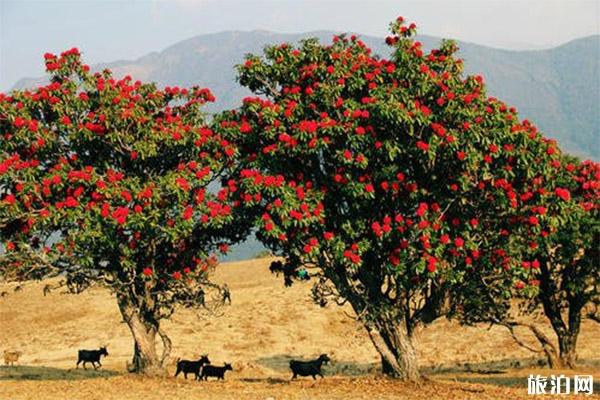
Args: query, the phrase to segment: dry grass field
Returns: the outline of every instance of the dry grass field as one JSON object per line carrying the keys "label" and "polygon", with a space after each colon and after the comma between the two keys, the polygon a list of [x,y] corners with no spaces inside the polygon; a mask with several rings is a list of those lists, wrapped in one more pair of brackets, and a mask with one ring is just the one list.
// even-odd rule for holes
{"label": "dry grass field", "polygon": [[[381,377],[378,368],[378,357],[360,325],[346,315],[350,310],[332,306],[322,309],[309,300],[310,284],[297,284],[289,289],[268,272],[269,259],[222,264],[215,275],[214,280],[229,283],[234,303],[212,317],[188,310],[180,310],[163,326],[173,341],[173,357],[193,358],[207,352],[214,363],[233,362],[234,372],[228,372],[225,382],[196,382],[182,377],[158,379],[142,378],[126,373],[126,363],[132,355],[132,340],[126,325],[122,323],[114,298],[104,289],[94,288],[80,295],[67,295],[55,291],[44,297],[42,290],[44,283],[31,284],[14,293],[14,285],[0,286],[8,295],[0,299],[0,350],[19,350],[24,353],[17,367],[0,366],[0,399],[315,399],[527,399],[526,378],[530,373],[543,375],[558,374],[574,375],[574,371],[552,371],[538,366],[531,353],[517,346],[504,328],[483,326],[466,328],[443,319],[418,332],[418,347],[421,363],[428,378],[419,386],[401,383]],[[593,374],[596,382],[595,393],[600,392],[600,325],[585,321],[578,346],[581,363],[578,373]],[[302,379],[291,382],[287,365],[290,357],[311,357],[326,352],[334,361],[324,368],[326,378],[322,380]],[[107,343],[109,354],[99,371],[74,370],[78,348],[96,348]]]}

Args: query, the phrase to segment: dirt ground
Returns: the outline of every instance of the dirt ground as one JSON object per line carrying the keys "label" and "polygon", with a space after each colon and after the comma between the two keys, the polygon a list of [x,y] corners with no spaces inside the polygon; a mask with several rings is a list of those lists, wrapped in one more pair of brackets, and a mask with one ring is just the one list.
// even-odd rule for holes
{"label": "dirt ground", "polygon": [[[230,284],[233,303],[211,316],[188,310],[180,310],[163,327],[173,341],[173,357],[192,359],[206,352],[214,364],[232,362],[234,371],[227,373],[225,382],[196,382],[181,378],[142,378],[126,373],[126,363],[131,357],[133,345],[127,326],[122,322],[114,298],[105,289],[93,288],[79,295],[68,295],[55,291],[44,297],[42,289],[46,282],[28,285],[14,293],[15,285],[0,285],[0,291],[9,293],[0,299],[0,351],[7,349],[23,351],[23,355],[16,367],[0,367],[0,399],[253,399],[523,399],[527,398],[527,378],[529,374],[549,376],[553,374],[593,374],[595,379],[595,394],[600,393],[600,325],[587,321],[583,324],[578,346],[581,366],[575,371],[552,371],[539,366],[534,354],[516,345],[505,328],[484,326],[462,327],[455,322],[440,320],[418,332],[418,351],[426,380],[418,386],[401,383],[381,377],[378,363],[379,359],[362,327],[348,316],[350,309],[331,306],[321,309],[309,299],[310,283],[284,288],[282,278],[276,278],[268,272],[269,259],[261,259],[220,265],[213,279]],[[290,358],[310,358],[326,352],[334,361],[324,368],[326,379],[315,381],[311,378],[290,382],[287,364]],[[103,366],[99,371],[74,370],[78,348],[95,348],[107,343],[109,356],[102,360]]]}

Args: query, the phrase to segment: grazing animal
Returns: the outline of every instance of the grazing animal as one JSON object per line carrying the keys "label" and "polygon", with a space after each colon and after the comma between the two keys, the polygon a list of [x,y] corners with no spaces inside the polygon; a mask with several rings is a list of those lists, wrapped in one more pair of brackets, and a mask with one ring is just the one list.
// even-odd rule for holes
{"label": "grazing animal", "polygon": [[19,351],[15,351],[5,350],[3,355],[4,355],[5,366],[6,365],[14,365],[15,362],[18,362],[18,360],[23,353]]}
{"label": "grazing animal", "polygon": [[196,381],[200,379],[200,371],[203,367],[204,364],[209,364],[210,361],[207,355],[202,355],[199,360],[195,361],[183,360],[177,359],[177,368],[175,376],[176,378],[182,371],[184,375],[184,378],[187,379],[187,373],[194,373]]}
{"label": "grazing animal", "polygon": [[[100,362],[100,358],[104,355],[105,357],[109,355],[106,348],[101,346],[99,350],[78,350],[78,360],[76,366],[78,369],[79,364],[83,362],[83,368],[86,369],[86,363],[91,362],[95,370],[103,365]],[[98,366],[95,364],[98,363]]]}
{"label": "grazing animal", "polygon": [[293,279],[298,277],[297,274],[297,267],[289,262],[284,263],[278,260],[271,263],[269,268],[270,272],[278,276],[282,272],[284,276],[284,283],[287,288],[293,284]]}
{"label": "grazing animal", "polygon": [[208,380],[209,376],[218,378],[216,380],[224,380],[224,375],[227,370],[234,371],[230,363],[225,363],[223,367],[216,366],[210,365],[205,365],[202,369],[201,376],[204,380]]}
{"label": "grazing animal", "polygon": [[43,295],[46,296],[47,296],[47,294],[51,293],[52,288],[51,285],[47,284],[46,284],[43,289]]}
{"label": "grazing animal", "polygon": [[283,272],[283,263],[280,261],[273,261],[270,265],[269,269],[271,273],[276,275],[278,278],[279,274],[279,273]]}
{"label": "grazing animal", "polygon": [[0,297],[4,297],[8,295],[8,292],[4,291],[1,293],[0,292]]}
{"label": "grazing animal", "polygon": [[19,285],[14,288],[14,292],[19,292],[23,290],[21,289],[23,289],[21,285]]}
{"label": "grazing animal", "polygon": [[224,284],[223,289],[222,302],[224,305],[227,301],[231,306],[231,296],[229,288],[227,284]]}
{"label": "grazing animal", "polygon": [[321,371],[322,364],[327,364],[331,359],[325,354],[321,354],[318,359],[313,360],[309,361],[303,361],[291,360],[289,364],[291,371],[292,369],[293,375],[291,379],[295,379],[298,375],[303,376],[311,376],[316,380],[316,374],[324,378]]}

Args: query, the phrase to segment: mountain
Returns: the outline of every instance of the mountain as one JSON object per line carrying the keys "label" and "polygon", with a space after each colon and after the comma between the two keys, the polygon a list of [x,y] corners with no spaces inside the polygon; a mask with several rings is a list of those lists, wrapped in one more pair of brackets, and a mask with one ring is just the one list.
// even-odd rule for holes
{"label": "mountain", "polygon": [[[460,55],[465,61],[466,72],[470,74],[481,74],[486,78],[489,94],[517,107],[522,118],[533,120],[547,136],[558,140],[562,147],[571,153],[586,158],[600,159],[600,88],[600,34],[572,41],[552,49],[524,51],[514,51],[498,49],[459,41]],[[239,86],[235,80],[234,66],[242,61],[246,53],[260,53],[263,47],[268,44],[297,41],[307,37],[317,37],[323,42],[329,42],[335,32],[321,31],[297,34],[283,34],[264,31],[229,31],[198,36],[175,44],[160,52],[154,52],[135,60],[124,60],[95,65],[93,69],[112,68],[117,76],[129,74],[138,79],[155,81],[161,85],[199,85],[209,87],[217,97],[217,103],[207,110],[215,111],[236,106],[249,92]],[[388,56],[389,51],[381,38],[361,36],[377,55]],[[429,36],[418,36],[426,50],[436,46],[441,39]],[[42,81],[38,79],[21,79],[14,88],[30,87]]]}
{"label": "mountain", "polygon": [[[460,55],[465,61],[466,73],[483,75],[487,83],[489,94],[505,101],[519,110],[521,118],[529,118],[549,137],[556,139],[566,151],[584,158],[600,159],[600,34],[572,41],[556,48],[542,50],[520,51],[503,50],[459,41]],[[112,69],[116,76],[130,75],[137,79],[154,81],[161,85],[198,85],[209,87],[217,97],[217,102],[207,110],[212,112],[237,106],[241,99],[251,94],[236,83],[234,66],[242,61],[246,53],[260,53],[265,45],[286,42],[294,42],[307,37],[316,37],[325,43],[330,41],[335,32],[321,31],[298,34],[283,34],[264,31],[230,31],[198,36],[175,44],[160,52],[154,52],[135,60],[124,60],[92,66],[96,70],[106,68]],[[265,249],[254,237],[233,248],[225,260],[237,260],[251,258]],[[389,51],[381,38],[361,36],[377,55],[389,56]],[[424,48],[431,49],[439,43],[439,38],[428,36],[418,36]],[[42,78],[20,80],[14,88],[31,87],[43,82]]]}

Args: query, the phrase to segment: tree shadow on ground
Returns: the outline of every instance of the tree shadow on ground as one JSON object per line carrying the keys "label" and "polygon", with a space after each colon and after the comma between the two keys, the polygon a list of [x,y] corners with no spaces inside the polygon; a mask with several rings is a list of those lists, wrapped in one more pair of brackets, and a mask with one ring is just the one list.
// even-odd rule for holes
{"label": "tree shadow on ground", "polygon": [[79,380],[99,378],[104,378],[119,375],[119,373],[114,371],[101,369],[97,370],[90,369],[86,370],[82,369],[64,369],[42,366],[0,366],[0,381],[7,380],[20,380],[24,381],[49,380]]}
{"label": "tree shadow on ground", "polygon": [[[456,377],[456,379],[476,383],[484,383],[488,382],[495,385],[515,387],[527,387],[527,381],[520,377],[502,376],[509,370],[515,370],[531,368],[546,368],[546,362],[544,358],[512,358],[476,363],[470,362],[433,365],[426,365],[421,367],[421,372],[426,375],[432,376],[441,376],[455,374],[465,374],[465,376]],[[323,367],[324,375],[353,376],[360,376],[381,374],[381,367],[379,363],[360,363],[344,360],[338,360],[331,356],[332,361]],[[293,359],[301,361],[306,361],[316,358],[304,358],[287,355],[276,355],[268,357],[258,358],[256,363],[280,373],[291,373],[289,367],[289,361]],[[578,367],[600,367],[600,360],[594,359],[583,359],[578,361]],[[553,374],[548,368],[548,375]],[[485,376],[470,376],[471,374]],[[577,374],[574,370],[573,375]]]}
{"label": "tree shadow on ground", "polygon": [[[553,375],[559,375],[563,374],[571,379],[571,390],[573,390],[573,384],[572,380],[575,375],[587,375],[576,370],[571,371],[565,370],[557,371],[547,368],[546,360],[543,358],[526,358],[522,359],[505,359],[482,363],[464,363],[455,365],[430,367],[422,369],[425,374],[437,375],[441,379],[468,383],[481,384],[485,384],[515,388],[527,389],[528,385],[527,377],[513,373],[521,369],[534,369],[539,371],[533,373],[549,378]],[[577,364],[579,368],[598,368],[600,361],[599,359],[580,359]],[[600,382],[594,382],[594,392],[600,391]],[[546,387],[550,390],[550,384]],[[511,371],[507,371],[508,367]]]}
{"label": "tree shadow on ground", "polygon": [[[426,374],[442,374],[465,373],[485,374],[492,375],[505,373],[507,369],[515,370],[529,368],[547,368],[547,362],[545,358],[538,358],[533,357],[529,358],[510,358],[477,363],[470,362],[443,364],[422,367],[421,371]],[[578,361],[578,367],[591,367],[596,368],[600,366],[600,359],[582,359]]]}
{"label": "tree shadow on ground", "polygon": [[[360,376],[374,373],[379,368],[378,364],[372,363],[359,363],[351,361],[338,360],[331,357],[332,361],[322,367],[324,375]],[[285,373],[290,372],[289,365],[290,360],[307,361],[315,359],[316,357],[311,358],[291,356],[289,355],[275,355],[275,356],[259,358],[255,361],[261,365],[281,373]]]}
{"label": "tree shadow on ground", "polygon": [[265,383],[274,385],[283,384],[289,384],[291,380],[287,379],[269,377],[266,377],[268,378],[243,378],[239,379],[240,381],[248,383]]}

